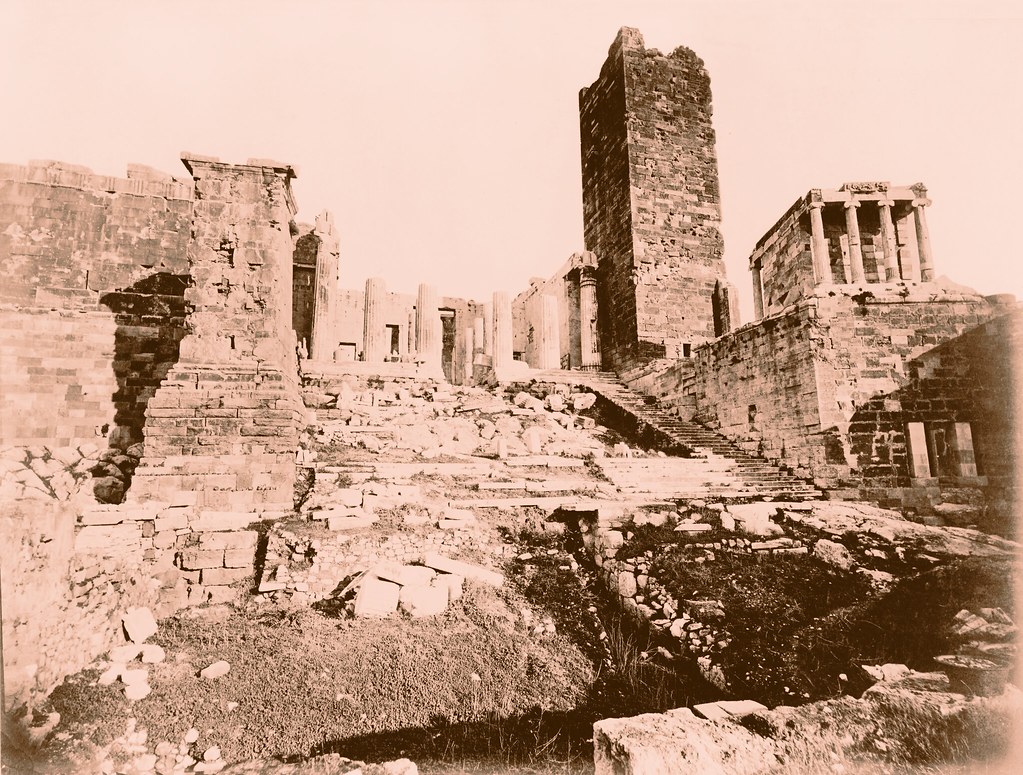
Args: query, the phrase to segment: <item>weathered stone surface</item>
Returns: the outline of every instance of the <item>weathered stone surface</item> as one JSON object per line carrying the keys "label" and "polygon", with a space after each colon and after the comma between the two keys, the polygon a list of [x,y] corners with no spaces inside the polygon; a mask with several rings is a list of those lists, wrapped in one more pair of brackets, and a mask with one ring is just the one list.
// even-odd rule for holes
{"label": "weathered stone surface", "polygon": [[421,585],[413,585],[409,586],[402,586],[399,595],[399,602],[402,609],[414,617],[421,617],[434,615],[442,613],[446,609],[449,599],[449,592],[447,588]]}
{"label": "weathered stone surface", "polygon": [[379,617],[386,616],[396,611],[398,606],[400,589],[399,584],[374,578],[365,578],[359,588],[356,598],[354,612],[356,617]]}
{"label": "weathered stone surface", "polygon": [[483,582],[492,586],[501,587],[504,582],[503,574],[477,565],[448,557],[435,552],[427,552],[423,559],[423,564],[445,573],[457,575],[465,578]]}
{"label": "weathered stone surface", "polygon": [[157,623],[151,611],[147,608],[134,607],[127,610],[122,617],[122,623],[128,639],[135,643],[140,644],[158,631]]}
{"label": "weathered stone surface", "polygon": [[223,676],[230,672],[231,666],[227,661],[219,660],[212,663],[200,671],[200,677],[210,681]]}

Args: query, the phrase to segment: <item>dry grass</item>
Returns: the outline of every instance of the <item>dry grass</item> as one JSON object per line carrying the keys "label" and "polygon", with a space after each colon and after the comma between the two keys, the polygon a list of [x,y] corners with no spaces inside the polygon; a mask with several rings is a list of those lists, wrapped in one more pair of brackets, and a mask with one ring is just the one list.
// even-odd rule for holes
{"label": "dry grass", "polygon": [[[96,671],[87,671],[69,679],[52,694],[52,706],[62,714],[62,729],[92,730],[90,737],[101,743],[123,732],[123,718],[132,714],[149,730],[150,740],[178,740],[193,725],[202,732],[197,748],[217,744],[229,762],[261,757],[297,758],[315,752],[348,752],[346,741],[358,741],[361,752],[372,751],[374,736],[388,746],[382,759],[397,756],[387,735],[398,732],[413,739],[417,730],[492,724],[497,720],[527,718],[531,713],[556,714],[570,710],[584,697],[593,678],[589,661],[563,636],[530,637],[512,624],[508,599],[489,588],[469,585],[463,604],[438,617],[418,620],[336,621],[306,609],[276,610],[254,620],[232,611],[219,623],[200,618],[176,618],[163,623],[157,641],[167,649],[170,659],[152,671],[153,694],[129,707],[117,688],[95,686]],[[219,658],[232,664],[230,674],[211,682],[198,678],[198,670]],[[227,702],[239,703],[235,710],[227,710]]]}

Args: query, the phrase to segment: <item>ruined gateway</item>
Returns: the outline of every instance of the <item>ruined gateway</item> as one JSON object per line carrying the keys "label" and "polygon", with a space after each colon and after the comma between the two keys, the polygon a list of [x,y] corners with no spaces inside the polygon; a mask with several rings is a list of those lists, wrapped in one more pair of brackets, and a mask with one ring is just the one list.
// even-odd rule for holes
{"label": "ruined gateway", "polygon": [[[499,291],[483,302],[445,296],[428,282],[396,293],[375,277],[361,290],[344,289],[344,266],[332,217],[324,211],[311,226],[297,222],[293,166],[259,158],[238,165],[191,153],[181,155],[187,177],[130,165],[123,180],[55,161],[0,165],[0,356],[0,489],[5,547],[3,636],[7,708],[37,700],[119,640],[123,611],[144,605],[165,617],[183,606],[237,600],[258,565],[250,524],[293,517],[297,471],[313,467],[299,442],[312,417],[336,419],[337,406],[319,401],[365,379],[442,381],[457,386],[543,382],[584,385],[613,404],[624,395],[657,399],[657,413],[618,400],[624,419],[656,444],[693,457],[761,466],[767,485],[729,479],[737,496],[863,500],[934,521],[953,513],[1002,533],[1013,519],[1019,424],[1015,422],[1013,367],[1021,343],[1020,310],[1013,297],[987,296],[937,278],[941,250],[929,241],[924,185],[862,180],[808,191],[763,235],[749,259],[756,319],[742,325],[722,259],[721,214],[708,73],[694,53],[682,47],[667,55],[645,48],[639,31],[622,28],[596,81],[579,93],[585,245],[548,278],[534,278],[519,295]],[[218,562],[196,565],[196,556],[213,551]]]}

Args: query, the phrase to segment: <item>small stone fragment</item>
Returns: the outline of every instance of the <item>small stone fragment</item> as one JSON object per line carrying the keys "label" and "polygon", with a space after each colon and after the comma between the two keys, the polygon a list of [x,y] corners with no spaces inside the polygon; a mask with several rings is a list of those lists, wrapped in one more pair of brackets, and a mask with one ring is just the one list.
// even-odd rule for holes
{"label": "small stone fragment", "polygon": [[218,660],[200,671],[200,676],[205,679],[212,680],[227,674],[230,670],[230,664],[223,660]]}

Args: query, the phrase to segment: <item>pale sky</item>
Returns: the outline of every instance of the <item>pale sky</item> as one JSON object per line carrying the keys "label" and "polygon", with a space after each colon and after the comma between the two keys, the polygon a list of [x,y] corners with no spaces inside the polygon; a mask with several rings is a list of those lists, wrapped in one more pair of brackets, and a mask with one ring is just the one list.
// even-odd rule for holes
{"label": "pale sky", "polygon": [[0,4],[0,162],[58,159],[90,167],[99,174],[122,175],[131,161],[183,176],[182,149],[243,163],[249,157],[271,158],[297,165],[298,220],[310,223],[321,208],[332,211],[340,232],[343,285],[360,288],[368,275],[382,276],[392,290],[413,292],[419,281],[433,282],[442,294],[486,300],[494,289],[523,290],[531,276],[549,276],[575,251],[583,248],[577,91],[593,81],[620,26],[638,27],[648,46],[667,51],[684,44],[704,59],[712,80],[728,277],[739,289],[744,321],[751,317],[752,301],[746,260],[758,237],[807,189],[871,179],[927,184],[933,204],[928,213],[937,272],[986,293],[1011,292],[1023,299],[1018,241],[1023,205],[1017,193],[1022,171],[1023,2],[971,2],[652,2],[443,0],[351,2],[137,2],[6,0]]}

